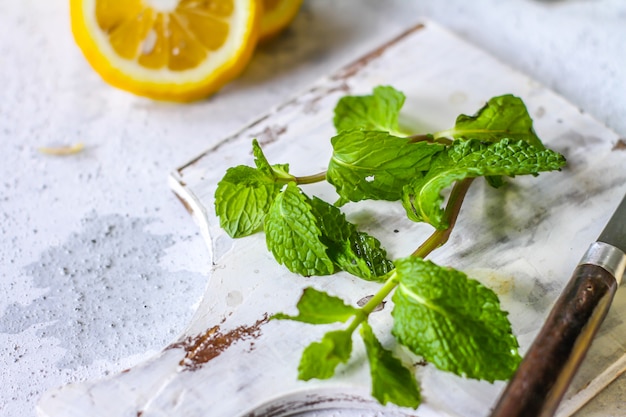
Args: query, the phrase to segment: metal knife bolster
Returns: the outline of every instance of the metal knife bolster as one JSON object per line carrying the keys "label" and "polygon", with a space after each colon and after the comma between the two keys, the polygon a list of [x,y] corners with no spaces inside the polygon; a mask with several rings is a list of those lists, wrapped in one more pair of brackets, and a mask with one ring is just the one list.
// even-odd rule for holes
{"label": "metal knife bolster", "polygon": [[608,271],[616,280],[619,287],[623,276],[626,269],[626,254],[620,249],[608,243],[597,241],[590,245],[588,249],[581,259],[578,265],[583,265],[588,264],[598,266]]}

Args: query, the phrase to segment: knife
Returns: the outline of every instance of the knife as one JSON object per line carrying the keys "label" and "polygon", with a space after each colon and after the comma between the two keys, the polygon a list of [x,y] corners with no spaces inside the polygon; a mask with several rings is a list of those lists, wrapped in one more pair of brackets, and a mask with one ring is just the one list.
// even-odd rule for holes
{"label": "knife", "polygon": [[626,267],[626,196],[625,196],[596,242],[592,243],[577,266],[569,282],[553,307],[547,319],[497,403],[490,417],[548,417],[553,416],[564,394],[586,354],[592,340],[609,309]]}

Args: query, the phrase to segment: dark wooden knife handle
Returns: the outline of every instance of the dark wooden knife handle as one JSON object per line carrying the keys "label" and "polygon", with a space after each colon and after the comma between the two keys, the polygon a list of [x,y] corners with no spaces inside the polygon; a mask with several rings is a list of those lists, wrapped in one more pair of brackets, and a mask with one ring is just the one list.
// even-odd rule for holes
{"label": "dark wooden knife handle", "polygon": [[585,355],[597,330],[607,314],[618,285],[613,275],[598,265],[584,264],[578,266],[562,294],[556,302],[546,321],[500,399],[490,417],[546,417],[553,416],[560,401]]}

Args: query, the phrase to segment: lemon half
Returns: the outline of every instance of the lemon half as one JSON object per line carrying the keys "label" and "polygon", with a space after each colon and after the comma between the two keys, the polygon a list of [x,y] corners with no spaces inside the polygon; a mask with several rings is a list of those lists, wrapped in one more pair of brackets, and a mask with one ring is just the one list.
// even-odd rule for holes
{"label": "lemon half", "polygon": [[179,101],[189,101],[206,97],[240,74],[250,60],[259,37],[263,6],[256,0],[70,0],[72,30],[76,41],[88,61],[104,80],[112,85],[136,94],[156,99]]}

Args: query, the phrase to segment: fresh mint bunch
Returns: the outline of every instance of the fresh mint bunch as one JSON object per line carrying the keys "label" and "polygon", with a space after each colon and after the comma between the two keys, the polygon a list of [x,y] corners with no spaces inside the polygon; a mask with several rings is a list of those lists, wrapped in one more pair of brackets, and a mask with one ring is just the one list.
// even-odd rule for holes
{"label": "fresh mint bunch", "polygon": [[[304,349],[298,369],[298,377],[303,380],[330,378],[351,359],[354,334],[357,330],[365,346],[372,380],[372,395],[383,404],[390,403],[417,409],[422,399],[412,366],[404,363],[377,339],[368,321],[370,315],[390,296],[394,303],[392,336],[398,345],[437,368],[464,377],[491,381],[508,379],[519,364],[518,343],[495,293],[460,271],[436,265],[423,259],[446,242],[456,222],[463,200],[475,178],[484,177],[491,185],[502,186],[505,178],[558,170],[566,163],[563,156],[544,147],[534,130],[532,121],[522,100],[511,95],[495,96],[473,116],[459,115],[453,128],[434,133],[413,135],[401,131],[397,121],[406,96],[390,86],[376,87],[372,95],[343,97],[336,106],[334,120],[337,133],[330,141],[333,151],[327,171],[304,177],[292,176],[286,164],[270,164],[255,140],[253,146],[255,167],[239,166],[229,169],[218,185],[215,195],[215,207],[222,226],[231,237],[241,237],[264,230],[267,246],[277,261],[293,272],[305,276],[332,274],[341,270],[363,279],[382,283],[380,288],[363,307],[354,307],[335,296],[310,288],[306,289],[297,304],[298,315],[276,314],[272,319],[288,319],[316,325],[346,322],[345,329],[331,331]],[[343,204],[365,200],[397,201],[403,205],[410,220],[431,224],[436,230],[408,256],[391,261],[379,240],[361,231],[346,219],[340,208]],[[303,193],[304,184],[326,181],[335,187],[340,198],[334,205]],[[449,190],[447,199],[443,198],[444,190]]]}

